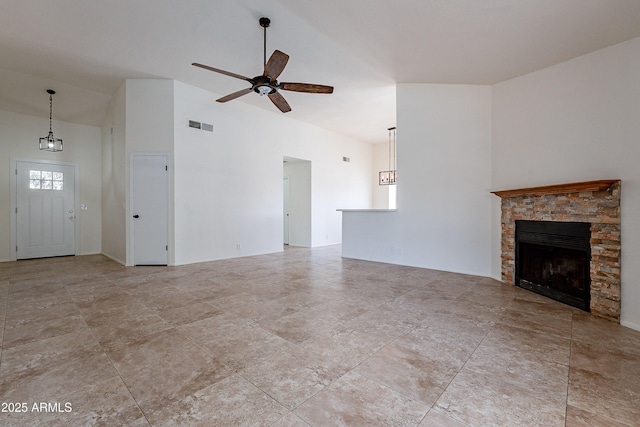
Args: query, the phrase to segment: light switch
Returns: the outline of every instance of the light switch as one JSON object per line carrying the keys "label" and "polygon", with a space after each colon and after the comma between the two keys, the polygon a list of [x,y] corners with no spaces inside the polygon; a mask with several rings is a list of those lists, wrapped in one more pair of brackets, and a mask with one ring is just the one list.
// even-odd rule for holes
{"label": "light switch", "polygon": [[80,207],[81,210],[88,210],[88,206],[85,204],[81,204]]}

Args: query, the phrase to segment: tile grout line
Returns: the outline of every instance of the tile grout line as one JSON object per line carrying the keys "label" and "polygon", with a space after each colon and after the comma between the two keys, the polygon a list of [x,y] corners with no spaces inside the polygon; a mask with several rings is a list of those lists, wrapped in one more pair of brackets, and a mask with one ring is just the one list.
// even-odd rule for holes
{"label": "tile grout line", "polygon": [[[388,343],[379,348],[375,351],[370,354],[364,359],[341,375],[334,379],[321,389],[317,391],[305,399],[299,404],[289,411],[308,424],[306,420],[298,416],[294,411],[303,404],[311,399],[329,387],[350,372],[351,372],[375,354],[377,353],[388,345],[407,334],[411,332],[412,328],[411,330],[395,338]],[[273,396],[264,390],[244,376],[240,372],[236,372],[238,375],[272,398],[273,399],[287,409],[289,409],[281,403]],[[286,341],[290,342],[295,345],[299,345],[298,343],[294,343],[285,339]],[[385,387],[389,388],[395,392],[396,391],[386,386]],[[371,379],[363,375],[362,376],[366,378]],[[372,381],[377,383],[378,382],[373,380]],[[401,392],[400,394],[404,396]]]}
{"label": "tile grout line", "polygon": [[8,307],[9,295],[9,291],[11,284],[12,271],[14,267],[12,266],[9,270],[9,277],[7,283],[6,299],[4,302],[4,306],[2,324],[2,341],[0,347],[0,369],[2,366],[4,351],[4,343],[6,331],[6,318]]}
{"label": "tile grout line", "polygon": [[122,383],[126,389],[129,394],[131,398],[135,403],[137,408],[138,408],[145,419],[150,426],[152,425],[147,416],[145,412],[140,406],[137,400],[131,391],[129,387],[122,377],[122,375],[117,368],[111,358],[106,352],[100,343],[98,343],[111,364],[116,372]]}
{"label": "tile grout line", "polygon": [[[435,400],[431,408],[435,408],[436,403],[437,403],[447,390],[460,373],[463,370],[477,350],[482,344],[491,331],[495,328],[499,321],[504,315],[504,311],[506,311],[506,306],[500,315],[482,338],[474,350],[470,353],[465,362],[456,373],[449,382],[444,388],[442,392]],[[453,418],[454,420],[464,422],[462,423],[467,424],[466,422]],[[448,416],[448,414],[444,414]]]}
{"label": "tile grout line", "polygon": [[[307,399],[297,406],[299,406],[330,386],[346,375],[354,370],[376,354],[385,348],[411,332],[418,327],[412,327],[406,333],[401,334],[374,351],[369,354],[361,361],[344,373],[332,381],[326,386],[322,389],[315,393]],[[370,378],[364,375],[356,373],[372,381],[377,383],[394,391],[392,388],[382,384],[377,381]],[[378,309],[387,303],[383,303],[375,307]],[[404,394],[400,393],[399,394],[404,396]],[[409,291],[404,293],[411,292]]]}
{"label": "tile grout line", "polygon": [[[397,390],[389,385],[383,383],[379,381],[364,374],[359,373],[355,372],[356,374],[361,376],[371,381],[400,395],[405,397],[410,400],[416,402],[421,403],[428,407],[428,408],[424,415],[420,419],[416,425],[416,427],[422,422],[428,413],[433,407],[433,404],[429,405],[426,403],[409,396],[404,393]],[[382,350],[405,336],[409,334],[418,328],[418,326],[412,328],[408,331],[392,340],[368,356],[349,371],[348,372],[354,371],[356,368]],[[345,373],[343,376],[347,374]]]}
{"label": "tile grout line", "polygon": [[[104,346],[98,339],[93,330],[88,324],[85,317],[80,310],[75,299],[72,296],[64,285],[63,286],[67,294],[68,294],[76,309],[79,313],[82,320],[87,327],[91,335],[109,361],[115,372],[132,399],[142,415],[150,426],[152,425],[147,417],[147,414],[143,411],[134,395],[132,393],[129,387],[125,381],[109,355],[105,350]],[[80,388],[81,389],[93,385],[92,383],[88,385]]]}
{"label": "tile grout line", "polygon": [[567,373],[567,384],[565,400],[565,411],[564,415],[565,419],[565,427],[567,422],[568,404],[568,399],[570,386],[571,368],[572,353],[573,349],[574,335],[574,322],[575,310],[572,310],[571,323],[571,335],[569,349],[569,357]]}
{"label": "tile grout line", "polygon": [[[365,358],[357,364],[322,388],[310,396],[294,408],[291,412],[292,412],[303,404],[311,399],[351,372],[352,372],[359,366],[388,346],[392,344],[413,331],[419,328],[419,326],[411,326],[408,331],[394,338],[371,353]],[[356,374],[396,393],[407,398],[412,401],[425,404],[425,406],[429,406],[424,416],[420,420],[417,425],[419,425],[433,407],[433,405],[429,405],[413,398],[399,391],[388,385],[382,383],[364,374],[356,373]],[[410,293],[415,289],[410,289],[392,299],[393,300]],[[379,304],[375,309],[378,309],[392,301],[387,301],[387,302]]]}
{"label": "tile grout line", "polygon": [[[69,298],[74,307],[78,312],[78,314],[87,328],[89,333],[93,338],[100,349],[113,365],[113,363],[104,350],[104,349],[94,334],[92,328],[88,326],[84,317],[77,306],[76,302],[66,288],[65,284],[58,282],[63,289]],[[75,392],[94,385],[95,384],[87,384],[77,388],[70,390],[70,392]],[[5,306],[8,307],[8,303],[9,293],[7,289],[7,301],[5,302]],[[118,377],[122,380],[120,374],[114,366],[115,371]],[[58,336],[62,336],[70,334],[74,334],[76,332],[70,332]],[[134,400],[144,417],[144,414],[137,403],[134,398]],[[0,350],[0,364],[1,362],[1,358],[3,347]],[[4,342],[4,329],[3,331],[3,344]],[[123,380],[123,384],[126,388],[126,385]],[[4,326],[6,329],[6,320]],[[5,321],[6,319],[6,312],[5,314]],[[114,379],[115,377],[109,377]],[[127,386],[127,390],[130,392]]]}

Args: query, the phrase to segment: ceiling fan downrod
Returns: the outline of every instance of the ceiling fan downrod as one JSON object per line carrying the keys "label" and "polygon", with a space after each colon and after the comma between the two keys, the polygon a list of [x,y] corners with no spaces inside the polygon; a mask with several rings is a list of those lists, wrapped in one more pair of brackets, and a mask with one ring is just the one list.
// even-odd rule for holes
{"label": "ceiling fan downrod", "polygon": [[266,66],[267,61],[266,54],[266,30],[270,25],[270,19],[266,17],[260,17],[259,22],[260,26],[262,26],[264,30],[263,45],[263,55],[264,61],[263,66]]}

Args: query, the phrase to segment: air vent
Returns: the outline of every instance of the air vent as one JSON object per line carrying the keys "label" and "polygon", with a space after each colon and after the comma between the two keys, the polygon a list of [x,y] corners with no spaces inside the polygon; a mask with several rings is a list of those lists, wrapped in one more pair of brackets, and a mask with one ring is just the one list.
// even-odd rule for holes
{"label": "air vent", "polygon": [[206,123],[202,122],[202,123],[197,121],[189,120],[188,125],[190,128],[199,129],[204,131],[213,132],[213,125],[211,124]]}

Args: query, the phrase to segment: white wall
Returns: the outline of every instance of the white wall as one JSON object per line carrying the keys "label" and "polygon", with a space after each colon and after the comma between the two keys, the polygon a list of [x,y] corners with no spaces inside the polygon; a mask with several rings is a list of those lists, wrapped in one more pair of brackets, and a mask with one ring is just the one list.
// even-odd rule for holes
{"label": "white wall", "polygon": [[[132,154],[144,152],[163,153],[171,153],[173,149],[173,80],[161,79],[130,79],[125,82],[113,96],[102,129],[102,153],[103,175],[102,180],[103,220],[102,229],[104,238],[102,248],[104,254],[123,264],[132,265],[130,226],[131,222],[130,203],[130,162]],[[173,258],[173,230],[170,213],[170,229],[169,234],[170,264]]]}
{"label": "white wall", "polygon": [[492,226],[491,205],[491,86],[409,84],[399,84],[397,88],[397,129],[398,159],[397,212],[345,212],[343,226],[343,256],[488,276],[491,272],[491,230]]}
{"label": "white wall", "polygon": [[[131,226],[132,219],[130,185],[131,181],[130,170],[131,155],[137,153],[167,153],[170,158],[173,151],[174,135],[174,80],[162,79],[128,79],[126,83],[126,127],[125,146],[126,150],[125,191],[125,215],[127,251],[126,264],[133,265],[133,252]],[[168,234],[169,258],[169,264],[172,265],[175,258],[174,231],[173,222],[173,185],[169,190],[169,230]],[[172,167],[168,172],[172,175]]]}
{"label": "white wall", "polygon": [[[237,102],[215,103],[216,94],[179,82],[174,83],[174,159],[176,264],[179,264],[282,251],[283,221],[282,160],[284,156],[311,160],[312,211],[311,246],[341,243],[341,217],[336,208],[371,207],[371,182],[372,154],[370,145],[292,119],[276,111],[270,112]],[[213,133],[187,128],[188,119],[214,124]],[[350,163],[341,162],[343,155],[352,158]]]}
{"label": "white wall", "polygon": [[312,195],[311,177],[312,165],[308,160],[284,164],[283,169],[284,177],[289,177],[290,208],[289,225],[289,245],[296,246],[310,247],[312,240],[312,205],[311,201]]}
{"label": "white wall", "polygon": [[80,203],[88,205],[88,210],[80,211],[76,216],[79,221],[79,248],[75,248],[78,255],[85,254],[101,253],[101,200],[100,196],[101,176],[101,143],[100,128],[53,120],[52,126],[54,135],[64,140],[64,150],[56,153],[38,150],[38,139],[47,135],[49,128],[49,119],[0,110],[0,168],[3,172],[0,176],[0,240],[0,261],[8,261],[11,255],[10,190],[11,157],[41,160],[59,161],[79,164],[80,182]]}
{"label": "white wall", "polygon": [[126,83],[126,141],[127,153],[140,152],[171,152],[173,148],[174,135],[173,108],[173,97],[174,81],[166,79],[128,79]]}
{"label": "white wall", "polygon": [[[640,201],[640,82],[640,37],[540,71],[504,82],[494,86],[493,112],[494,116],[493,169],[492,185],[495,190],[601,179],[621,179],[622,261],[622,294],[621,323],[640,330]],[[494,275],[500,268],[500,258],[494,256],[493,265]],[[495,247],[500,238],[500,228],[496,227],[493,237]]]}
{"label": "white wall", "polygon": [[389,142],[373,144],[373,172],[372,176],[373,194],[373,209],[389,209],[389,191],[391,186],[387,185],[379,185],[379,172],[389,170]]}
{"label": "white wall", "polygon": [[102,128],[102,190],[101,194],[102,202],[102,253],[111,258],[123,264],[126,263],[126,193],[127,184],[126,179],[127,170],[125,136],[126,132],[126,84],[123,84],[113,96]]}

